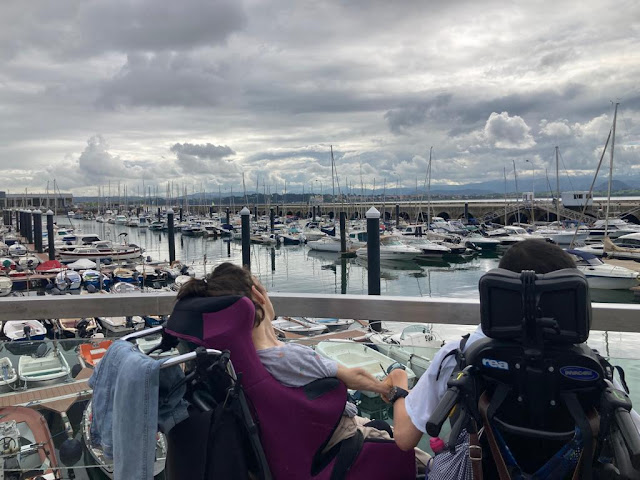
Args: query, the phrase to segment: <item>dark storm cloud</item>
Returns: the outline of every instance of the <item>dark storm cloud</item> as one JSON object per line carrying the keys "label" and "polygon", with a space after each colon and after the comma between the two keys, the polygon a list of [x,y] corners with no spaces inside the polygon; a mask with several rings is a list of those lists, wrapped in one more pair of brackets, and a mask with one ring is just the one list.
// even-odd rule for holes
{"label": "dark storm cloud", "polygon": [[210,143],[204,144],[176,143],[169,150],[176,154],[178,168],[186,175],[198,175],[198,174],[235,177],[243,169],[231,159],[226,158],[236,154],[229,146],[217,146]]}
{"label": "dark storm cloud", "polygon": [[452,94],[442,94],[437,96],[433,100],[425,101],[419,101],[414,104],[401,107],[386,112],[384,116],[388,123],[391,132],[397,134],[404,133],[408,127],[424,124],[427,120],[436,116],[438,111],[444,109],[451,103]]}
{"label": "dark storm cloud", "polygon": [[194,156],[201,158],[215,159],[219,159],[236,154],[229,146],[219,146],[209,143],[205,144],[175,143],[169,150],[178,154],[184,154]]}
{"label": "dark storm cloud", "polygon": [[[504,3],[496,0],[481,2],[408,1],[397,3],[373,0],[307,2],[238,0],[169,2],[165,0],[70,0],[63,2],[6,0],[0,20],[0,85],[0,108],[4,122],[0,134],[0,163],[16,182],[31,187],[54,176],[76,190],[106,181],[146,178],[238,190],[244,171],[246,183],[276,189],[326,188],[331,182],[329,145],[333,145],[340,182],[364,183],[367,189],[384,181],[414,187],[416,177],[421,183],[430,146],[434,147],[434,183],[459,183],[501,177],[504,166],[515,162],[524,177],[531,174],[525,159],[536,161],[536,168],[551,168],[555,144],[560,146],[568,171],[592,171],[612,122],[612,99],[621,101],[616,144],[616,164],[630,175],[637,171],[640,130],[640,64],[637,60],[637,25],[640,3],[627,0],[562,5],[554,1]],[[85,143],[95,131],[103,134]]]}
{"label": "dark storm cloud", "polygon": [[222,80],[218,72],[205,70],[201,65],[195,64],[180,54],[169,53],[154,55],[133,54],[128,56],[126,65],[110,80],[103,85],[101,94],[97,101],[98,105],[110,108],[124,106],[173,106],[194,107],[211,106],[217,104],[221,98],[228,94],[228,84]]}

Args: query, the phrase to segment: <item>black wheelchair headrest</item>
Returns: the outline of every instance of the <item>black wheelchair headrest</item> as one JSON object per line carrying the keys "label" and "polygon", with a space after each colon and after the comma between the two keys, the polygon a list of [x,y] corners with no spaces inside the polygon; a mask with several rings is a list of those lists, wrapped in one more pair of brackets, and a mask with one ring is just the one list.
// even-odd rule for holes
{"label": "black wheelchair headrest", "polygon": [[591,305],[586,277],[577,269],[564,269],[546,274],[536,274],[530,270],[517,273],[503,269],[492,269],[480,278],[479,287],[482,331],[490,338],[506,340],[520,340],[524,343],[543,343],[577,344],[587,340],[591,324]]}

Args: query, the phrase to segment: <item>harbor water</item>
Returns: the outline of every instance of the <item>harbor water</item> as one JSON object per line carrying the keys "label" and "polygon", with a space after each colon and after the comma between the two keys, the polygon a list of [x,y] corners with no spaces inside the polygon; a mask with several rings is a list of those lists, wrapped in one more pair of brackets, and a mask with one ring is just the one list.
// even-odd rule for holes
{"label": "harbor water", "polygon": [[[367,262],[357,258],[341,258],[336,254],[313,251],[305,246],[277,246],[251,245],[251,270],[271,292],[343,294],[367,294]],[[482,274],[498,265],[499,253],[480,254],[464,260],[434,260],[411,262],[381,263],[381,294],[395,296],[478,298],[477,285]],[[224,262],[242,263],[241,243],[220,238],[182,236],[178,231],[175,235],[176,258],[186,265],[193,267],[198,277]],[[640,405],[640,334],[592,331],[588,344],[610,359],[612,364],[624,367],[634,405]],[[123,237],[145,249],[144,256],[154,261],[169,261],[168,233],[84,220],[74,220],[70,223],[66,217],[57,217],[58,226],[72,226],[77,232],[94,233],[106,240],[121,241]],[[631,292],[591,290],[592,300],[600,302],[639,303],[640,299]],[[475,326],[433,325],[433,333],[442,341],[457,341]],[[392,421],[387,404],[363,397],[360,404],[362,414]],[[104,478],[97,468],[83,469],[94,463],[85,455],[83,461],[76,465],[75,479]],[[60,340],[60,346],[70,366],[77,363],[76,340]],[[47,414],[47,419],[57,445],[65,438],[64,427],[56,416]],[[82,402],[72,408],[69,415],[73,430],[79,433],[81,416],[86,402]],[[405,325],[399,317],[396,322],[384,322],[383,327],[393,332],[400,331]],[[431,359],[438,349],[425,349],[424,354]],[[12,356],[3,345],[1,355]],[[420,445],[426,449],[428,444],[424,438]]]}

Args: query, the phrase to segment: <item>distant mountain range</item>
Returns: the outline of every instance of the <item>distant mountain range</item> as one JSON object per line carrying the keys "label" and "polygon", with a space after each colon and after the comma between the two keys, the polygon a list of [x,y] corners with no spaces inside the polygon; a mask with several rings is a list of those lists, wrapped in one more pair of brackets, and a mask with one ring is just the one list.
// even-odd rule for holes
{"label": "distant mountain range", "polygon": [[[458,185],[432,185],[431,190],[432,195],[437,197],[456,196],[480,197],[485,196],[502,196],[505,192],[505,182],[498,180]],[[529,179],[525,178],[519,180],[517,190],[514,179],[507,179],[506,189],[508,194],[530,192],[533,188],[537,194],[552,192],[556,190],[555,180],[550,180],[550,186],[546,179],[540,179],[536,178],[534,186]],[[355,188],[348,192],[354,195],[377,196],[385,194],[390,196],[397,195],[426,195],[426,189],[419,186],[417,190],[413,188],[388,188],[385,193],[382,188],[360,190]],[[612,194],[620,193],[640,194],[640,175],[639,176],[625,177],[624,181],[616,179],[612,180]],[[593,180],[590,176],[560,179],[560,191],[566,191],[579,190],[588,191]],[[74,203],[96,203],[100,200],[95,196],[88,197],[74,196]],[[594,193],[603,194],[607,192],[608,184],[606,180],[599,182],[594,188]],[[218,195],[214,193],[205,193],[204,198],[206,204],[215,203],[219,201]],[[301,192],[289,192],[286,197],[292,201],[301,201]],[[188,196],[192,203],[200,203],[204,195],[198,193]],[[255,201],[255,191],[247,191],[250,202]],[[129,196],[129,203],[138,202],[142,199]],[[117,201],[118,196],[111,196],[111,202]],[[240,199],[245,195],[237,194],[235,198]],[[329,197],[328,191],[324,197]],[[274,193],[271,198],[277,198]],[[278,200],[283,195],[277,195]],[[305,198],[310,197],[307,192]],[[320,195],[315,192],[314,196]]]}

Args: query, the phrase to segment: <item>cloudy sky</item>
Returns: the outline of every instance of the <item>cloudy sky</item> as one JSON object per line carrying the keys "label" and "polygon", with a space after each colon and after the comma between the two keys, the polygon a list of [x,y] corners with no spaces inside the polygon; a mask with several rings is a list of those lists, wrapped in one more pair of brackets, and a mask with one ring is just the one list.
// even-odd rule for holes
{"label": "cloudy sky", "polygon": [[0,163],[5,181],[0,189],[11,192],[42,191],[55,180],[61,189],[79,195],[98,193],[98,186],[127,187],[130,195],[150,185],[164,193],[168,181],[189,191],[241,191],[243,172],[248,190],[282,191],[286,180],[288,191],[329,191],[331,183],[330,144],[333,148],[340,185],[414,186],[425,181],[429,150],[433,146],[433,184],[460,184],[502,178],[504,167],[512,176],[514,160],[520,178],[555,170],[554,145],[560,146],[562,165],[572,175],[593,174],[613,120],[613,102],[620,102],[615,149],[616,176],[640,175],[640,1],[595,1],[389,0],[179,0],[4,0],[0,8]]}

